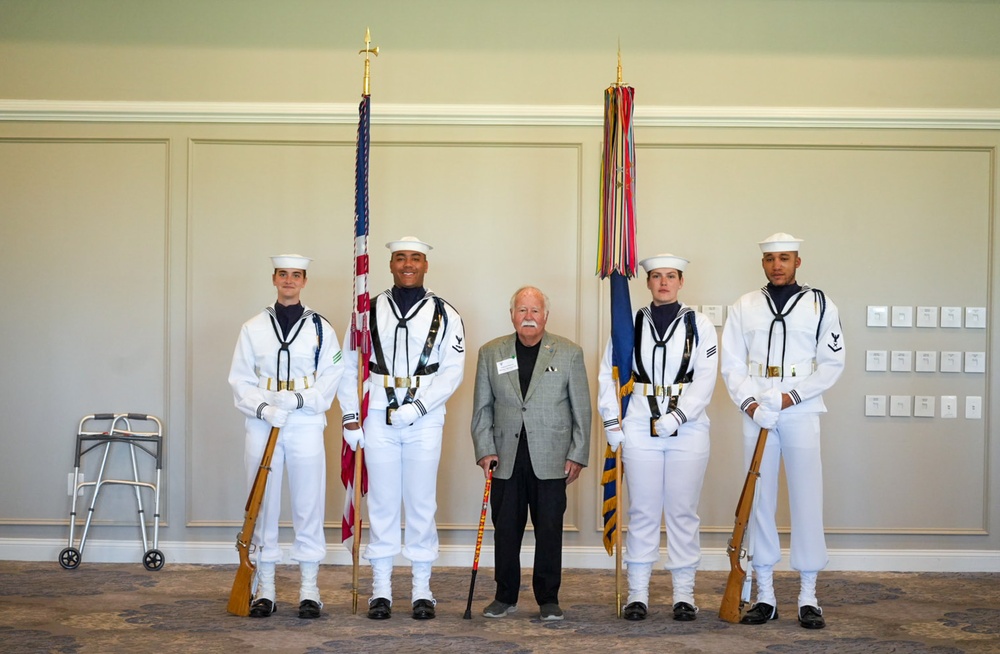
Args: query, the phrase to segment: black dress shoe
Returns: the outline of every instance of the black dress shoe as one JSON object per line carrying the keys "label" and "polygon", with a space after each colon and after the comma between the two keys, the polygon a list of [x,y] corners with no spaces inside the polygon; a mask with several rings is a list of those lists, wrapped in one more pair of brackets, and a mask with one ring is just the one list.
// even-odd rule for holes
{"label": "black dress shoe", "polygon": [[673,605],[673,619],[677,621],[692,621],[696,619],[697,609],[689,603],[685,602],[679,602]]}
{"label": "black dress shoe", "polygon": [[422,620],[427,620],[435,618],[435,608],[434,604],[431,600],[423,599],[419,599],[413,603],[413,610],[412,615],[413,619]]}
{"label": "black dress shoe", "polygon": [[261,598],[254,601],[251,605],[249,616],[253,618],[261,618],[268,617],[277,610],[276,604],[272,600],[265,598]]}
{"label": "black dress shoe", "polygon": [[302,619],[315,619],[320,617],[320,606],[318,602],[306,599],[299,603],[298,617]]}
{"label": "black dress shoe", "polygon": [[757,602],[741,619],[740,624],[755,625],[764,624],[769,621],[778,619],[778,613],[775,607],[767,603]]}
{"label": "black dress shoe", "polygon": [[817,607],[807,605],[800,608],[798,614],[798,619],[799,623],[803,628],[810,629],[821,629],[825,627],[825,620],[822,615],[821,609]]}
{"label": "black dress shoe", "polygon": [[377,598],[371,601],[367,614],[367,618],[375,620],[383,620],[391,617],[391,605],[389,600],[385,598]]}
{"label": "black dress shoe", "polygon": [[639,621],[644,620],[647,616],[647,606],[643,603],[638,601],[630,603],[624,607],[622,615],[625,620],[634,621]]}

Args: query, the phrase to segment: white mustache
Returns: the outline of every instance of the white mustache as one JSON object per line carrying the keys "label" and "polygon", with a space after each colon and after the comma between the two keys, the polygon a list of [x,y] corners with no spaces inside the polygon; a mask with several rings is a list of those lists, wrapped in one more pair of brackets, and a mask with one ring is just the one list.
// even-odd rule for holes
{"label": "white mustache", "polygon": [[532,319],[526,319],[522,321],[522,327],[536,327],[537,329],[538,325],[537,322]]}

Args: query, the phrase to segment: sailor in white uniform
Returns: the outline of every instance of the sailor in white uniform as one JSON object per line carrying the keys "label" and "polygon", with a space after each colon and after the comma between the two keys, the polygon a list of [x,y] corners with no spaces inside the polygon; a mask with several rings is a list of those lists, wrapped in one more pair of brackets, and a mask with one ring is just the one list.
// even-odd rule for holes
{"label": "sailor in white uniform", "polygon": [[319,618],[321,603],[317,582],[319,564],[327,552],[324,532],[326,467],[324,444],[325,413],[331,406],[344,371],[340,343],[330,323],[300,301],[300,295],[307,282],[307,270],[311,259],[298,255],[271,256],[274,271],[272,281],[277,290],[277,302],[243,324],[234,353],[229,378],[237,408],[246,416],[245,465],[248,492],[252,487],[272,425],[280,429],[273,456],[265,495],[254,538],[258,553],[256,598],[251,607],[250,617],[266,617],[275,611],[275,564],[283,558],[278,542],[283,469],[287,467],[294,535],[290,558],[299,563],[301,580],[299,618]]}
{"label": "sailor in white uniform", "polygon": [[695,571],[701,559],[698,504],[709,457],[709,419],[706,413],[715,386],[718,366],[716,329],[707,318],[678,300],[688,260],[668,253],[641,260],[653,302],[636,313],[631,397],[624,419],[620,423],[616,384],[612,376],[612,344],[609,340],[599,373],[599,406],[608,442],[615,449],[623,443],[622,458],[630,502],[625,558],[628,567],[629,597],[622,616],[628,620],[643,620],[647,614],[651,569],[659,559],[661,519],[666,519],[668,563],[673,583],[673,619],[683,621],[695,620],[697,609],[694,598]]}
{"label": "sailor in white uniform", "polygon": [[798,621],[804,628],[817,629],[826,626],[816,595],[816,577],[828,562],[823,523],[823,491],[820,443],[820,414],[827,411],[821,394],[833,386],[845,366],[844,340],[837,306],[820,290],[796,283],[796,271],[802,263],[799,254],[801,239],[779,232],[760,242],[762,265],[769,284],[739,298],[731,308],[723,330],[721,370],[730,397],[743,413],[744,461],[748,467],[761,427],[769,430],[758,482],[756,503],[750,527],[753,546],[752,559],[758,585],[756,604],[742,617],[743,624],[763,624],[778,617],[772,579],[773,566],[780,560],[780,546],[776,524],[779,460],[784,458],[791,517],[790,567],[800,572]]}
{"label": "sailor in white uniform", "polygon": [[[410,235],[386,244],[391,253],[389,265],[395,286],[373,298],[370,316],[372,343],[370,371],[369,412],[362,429],[358,427],[357,352],[345,346],[346,370],[340,392],[345,441],[354,449],[360,444],[364,447],[369,482],[368,505],[370,540],[364,553],[373,570],[373,594],[369,601],[368,618],[389,619],[392,601],[391,577],[393,557],[400,553],[412,562],[412,617],[421,620],[435,617],[435,602],[429,584],[433,560],[438,558],[439,544],[435,518],[437,473],[441,452],[446,403],[463,379],[465,362],[465,335],[461,316],[452,306],[423,286],[431,246]],[[406,516],[406,544],[402,546],[400,505]]]}

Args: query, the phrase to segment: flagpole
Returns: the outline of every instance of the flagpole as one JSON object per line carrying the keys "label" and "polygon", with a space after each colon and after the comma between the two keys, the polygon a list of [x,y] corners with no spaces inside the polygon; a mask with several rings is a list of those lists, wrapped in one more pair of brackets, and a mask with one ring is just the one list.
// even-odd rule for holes
{"label": "flagpole", "polygon": [[[623,542],[621,521],[619,520],[615,535],[615,547],[616,553],[615,566],[616,600],[616,616],[621,619],[623,606],[622,597],[623,578],[622,569],[622,558]],[[617,493],[621,493],[623,478],[623,465],[622,458],[623,442],[615,453],[615,476]],[[621,406],[621,395],[617,369],[614,369],[614,379],[619,391],[619,424],[621,424],[622,415]]]}
{"label": "flagpole", "polygon": [[[621,424],[629,402],[632,384],[633,326],[628,286],[628,280],[636,274],[635,173],[634,139],[632,131],[633,89],[623,83],[621,53],[619,44],[616,82],[605,91],[604,142],[603,146],[598,251],[598,273],[602,279],[610,278],[612,319],[611,325],[612,374],[618,397],[618,424]],[[624,475],[621,444],[614,453],[607,447],[602,481],[604,491],[605,546],[609,555],[615,550],[615,592],[616,616],[622,618],[623,577],[622,570],[623,541],[620,499]]]}
{"label": "flagpole", "polygon": [[[361,500],[363,492],[364,458],[364,446],[359,446],[356,452],[354,464],[354,509],[352,555],[352,614],[357,614],[359,591],[360,546],[361,536]],[[359,428],[363,429],[363,423],[367,413],[364,392],[368,359],[370,353],[367,346],[370,341],[363,334],[358,345],[358,376]],[[366,27],[365,48],[358,53],[365,55],[363,85],[363,102],[370,98],[370,54],[378,55],[379,47],[371,48],[370,30]],[[367,182],[367,169],[364,174]],[[365,236],[367,240],[367,226]]]}

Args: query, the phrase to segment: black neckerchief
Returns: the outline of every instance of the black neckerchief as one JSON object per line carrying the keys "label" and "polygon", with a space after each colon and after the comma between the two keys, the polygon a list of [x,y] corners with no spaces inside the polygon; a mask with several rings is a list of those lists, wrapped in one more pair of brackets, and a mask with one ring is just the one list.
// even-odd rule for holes
{"label": "black neckerchief", "polygon": [[399,309],[402,316],[406,316],[410,309],[426,295],[426,291],[424,287],[405,288],[393,286],[391,290],[392,297]]}
{"label": "black neckerchief", "polygon": [[541,344],[541,340],[533,346],[524,345],[515,334],[515,348],[518,365],[519,379],[522,395],[526,395],[537,359]]}
{"label": "black neckerchief", "polygon": [[794,282],[783,286],[776,286],[769,282],[765,287],[768,294],[774,303],[778,313],[782,313],[786,304],[789,299],[801,291],[802,287],[798,284]]}
{"label": "black neckerchief", "polygon": [[287,338],[293,325],[300,320],[305,309],[301,303],[287,306],[276,302],[274,306],[275,312],[279,325],[282,330],[283,337]]}
{"label": "black neckerchief", "polygon": [[660,305],[650,304],[650,314],[655,328],[658,334],[665,334],[667,329],[676,317],[680,308],[680,303],[676,301],[672,303]]}

